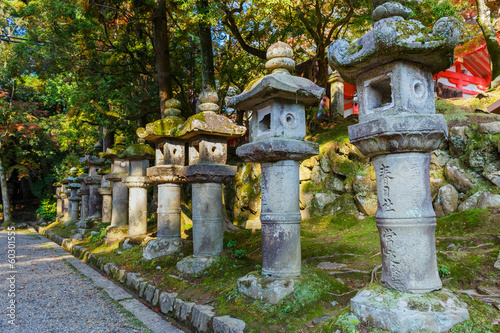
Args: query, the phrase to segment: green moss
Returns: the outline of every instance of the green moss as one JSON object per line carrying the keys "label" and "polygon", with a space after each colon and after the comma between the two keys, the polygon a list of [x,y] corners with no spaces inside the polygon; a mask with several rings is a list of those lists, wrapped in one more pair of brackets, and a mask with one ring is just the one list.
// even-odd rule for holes
{"label": "green moss", "polygon": [[111,171],[111,167],[110,165],[106,165],[102,167],[98,170],[98,174],[101,175],[105,175],[110,173]]}
{"label": "green moss", "polygon": [[498,318],[498,311],[496,310],[490,305],[464,295],[459,294],[458,296],[460,300],[468,305],[469,319],[459,324],[454,326],[450,331],[450,333],[488,333],[499,332],[499,328],[491,325],[491,318]]}
{"label": "green moss", "polygon": [[349,56],[357,53],[363,49],[363,45],[356,42],[354,43],[353,43],[349,46],[348,53]]}
{"label": "green moss", "polygon": [[182,118],[172,117],[161,119],[146,125],[146,129],[147,133],[148,133],[160,136],[173,137],[183,123]]}
{"label": "green moss", "polygon": [[147,159],[152,158],[155,156],[155,152],[153,148],[151,146],[144,144],[132,144],[134,145],[130,145],[124,152],[124,155],[129,158],[142,158]]}
{"label": "green moss", "polygon": [[488,209],[473,209],[454,213],[437,220],[436,234],[440,236],[457,235],[467,235],[475,233],[485,233],[496,232],[498,227],[498,217]]}

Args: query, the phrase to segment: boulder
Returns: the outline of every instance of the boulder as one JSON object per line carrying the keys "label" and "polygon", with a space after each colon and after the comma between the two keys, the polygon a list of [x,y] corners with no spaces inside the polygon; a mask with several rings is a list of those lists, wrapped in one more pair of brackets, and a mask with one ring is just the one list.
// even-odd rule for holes
{"label": "boulder", "polygon": [[440,188],[438,194],[434,203],[434,208],[437,219],[448,215],[456,211],[458,206],[458,192],[454,187],[450,184],[444,186]]}
{"label": "boulder", "polygon": [[457,190],[463,193],[465,193],[472,189],[474,185],[472,181],[467,174],[462,169],[458,167],[458,163],[454,160],[450,160],[446,165],[445,170],[445,175],[449,182],[452,183]]}
{"label": "boulder", "polygon": [[334,174],[330,174],[330,175],[326,180],[324,186],[326,190],[328,190],[338,192],[346,192],[346,189],[344,185],[344,181]]}
{"label": "boulder", "polygon": [[376,194],[376,179],[373,179],[370,175],[366,174],[367,175],[356,175],[353,180],[352,186],[355,193],[363,193],[363,194],[371,192]]}
{"label": "boulder", "polygon": [[378,206],[377,195],[373,193],[367,193],[365,194],[359,193],[354,196],[354,200],[356,204],[359,211],[366,215],[370,216],[374,216],[376,215]]}
{"label": "boulder", "polygon": [[182,239],[158,239],[151,239],[143,249],[143,258],[149,260],[170,255],[178,251],[182,245]]}
{"label": "boulder", "polygon": [[478,128],[478,132],[484,134],[499,134],[500,132],[500,121],[496,121],[496,122],[483,123],[479,124]]}
{"label": "boulder", "polygon": [[301,182],[304,181],[310,180],[311,178],[312,173],[311,169],[307,168],[302,163],[299,168],[299,178]]}
{"label": "boulder", "polygon": [[250,274],[239,279],[237,283],[239,292],[254,299],[258,299],[263,300],[271,304],[276,304],[287,295],[293,292],[294,288],[294,280],[285,278],[283,279],[276,279],[265,277],[257,277],[251,274]]}
{"label": "boulder", "polygon": [[352,214],[358,214],[359,212],[355,203],[352,195],[348,193],[345,193],[341,195],[331,203],[328,204],[324,207],[323,212],[324,215],[331,215],[337,213],[341,211],[345,213]]}
{"label": "boulder", "polygon": [[322,192],[314,194],[315,206],[319,211],[322,211],[324,207],[328,204],[333,202],[339,195],[335,193]]}
{"label": "boulder", "polygon": [[314,195],[312,191],[311,192],[311,187],[313,186],[311,181],[306,181],[300,185],[299,200],[300,204],[300,208],[303,209],[314,199]]}
{"label": "boulder", "polygon": [[430,177],[430,181],[431,197],[433,197],[438,193],[439,189],[443,186],[444,180],[440,178],[434,178],[434,176],[432,174]]}
{"label": "boulder", "polygon": [[437,149],[439,150],[434,150],[431,154],[431,159],[430,170],[437,170],[443,168],[448,162],[451,158],[450,154],[448,151]]}
{"label": "boulder", "polygon": [[321,170],[325,173],[329,173],[332,171],[329,158],[327,154],[323,154],[319,161],[320,166]]}
{"label": "boulder", "polygon": [[485,167],[483,174],[483,176],[489,180],[495,185],[498,187],[500,187],[500,170],[496,170],[495,166],[489,165]]}
{"label": "boulder", "polygon": [[467,126],[459,126],[450,128],[449,133],[449,145],[452,156],[460,156],[464,154],[467,147],[467,139],[466,132]]}
{"label": "boulder", "polygon": [[312,169],[317,163],[318,165],[318,156],[314,156],[310,158],[305,160],[301,163],[301,165],[307,168]]}
{"label": "boulder", "polygon": [[214,263],[218,259],[215,257],[193,257],[189,256],[176,263],[178,264],[176,266],[178,271],[187,274],[196,274],[202,271]]}
{"label": "boulder", "polygon": [[316,185],[318,185],[325,182],[327,177],[328,177],[328,174],[324,173],[319,165],[315,165],[312,170],[311,177],[312,182]]}
{"label": "boulder", "polygon": [[486,191],[479,191],[467,199],[458,207],[458,211],[463,211],[473,209],[500,208],[500,195],[494,194],[490,192]]}

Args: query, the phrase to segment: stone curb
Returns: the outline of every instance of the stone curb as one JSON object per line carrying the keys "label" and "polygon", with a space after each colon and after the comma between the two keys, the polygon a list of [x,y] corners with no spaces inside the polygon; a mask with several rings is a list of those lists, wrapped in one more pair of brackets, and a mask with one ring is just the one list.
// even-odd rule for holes
{"label": "stone curb", "polygon": [[[195,332],[206,333],[204,332],[225,333],[243,333],[246,325],[244,321],[228,316],[218,316],[214,311],[212,306],[204,305],[197,305],[196,303],[186,302],[179,298],[177,293],[168,293],[157,288],[153,285],[148,284],[138,273],[128,272],[122,269],[121,270],[113,263],[102,264],[102,258],[98,259],[95,255],[90,253],[85,247],[73,244],[71,239],[62,237],[42,227],[35,227],[37,232],[42,235],[61,245],[63,249],[72,254],[78,259],[95,267],[108,276],[131,290],[136,291],[138,295],[153,307],[159,307],[162,313],[173,318],[178,322],[187,326]],[[131,299],[122,300],[127,302],[127,305],[129,310]]]}

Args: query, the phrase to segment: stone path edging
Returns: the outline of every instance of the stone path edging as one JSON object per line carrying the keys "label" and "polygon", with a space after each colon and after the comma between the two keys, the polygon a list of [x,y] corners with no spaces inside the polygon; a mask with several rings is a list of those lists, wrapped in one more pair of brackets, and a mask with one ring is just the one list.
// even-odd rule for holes
{"label": "stone path edging", "polygon": [[[110,292],[106,289],[109,284],[125,292],[110,281],[98,274],[92,269],[86,265],[82,261],[94,266],[105,274],[132,290],[136,291],[138,295],[153,307],[159,307],[161,312],[172,317],[180,323],[190,327],[194,332],[235,333],[243,333],[246,325],[244,321],[228,316],[216,316],[212,306],[204,305],[198,305],[192,302],[186,302],[179,298],[177,293],[168,293],[157,288],[146,281],[137,273],[128,272],[122,269],[121,270],[113,263],[102,264],[101,259],[92,254],[83,246],[72,244],[72,239],[62,237],[42,227],[38,227],[37,232],[62,246],[56,248],[60,251],[65,250],[73,255],[71,262],[77,269],[83,268],[83,273],[93,280],[95,284],[107,291],[110,297],[118,301],[154,332],[161,332],[150,328],[147,321],[152,320],[151,325],[156,326],[156,320],[148,317],[141,318],[142,310],[135,312],[131,310],[141,305],[147,310],[147,307],[135,299],[130,299],[130,293],[126,299],[117,291]],[[88,275],[84,273],[88,270]]]}

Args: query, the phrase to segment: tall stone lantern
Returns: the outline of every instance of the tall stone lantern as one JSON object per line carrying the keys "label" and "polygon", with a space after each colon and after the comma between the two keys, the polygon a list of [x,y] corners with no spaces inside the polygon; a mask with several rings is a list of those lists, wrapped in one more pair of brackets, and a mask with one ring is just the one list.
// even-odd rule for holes
{"label": "tall stone lantern", "polygon": [[[318,144],[311,142],[303,141],[306,133],[305,120],[305,105],[317,103],[326,91],[307,79],[291,75],[290,71],[294,69],[295,65],[292,48],[286,43],[279,42],[270,46],[267,52],[266,68],[273,72],[249,86],[242,94],[227,99],[228,105],[233,108],[253,111],[250,121],[250,143],[237,148],[237,154],[246,161],[262,163],[261,193],[262,251],[263,255],[262,276],[273,278],[294,278],[300,276],[301,270],[300,228],[301,218],[299,203],[299,168],[301,160],[306,159],[319,153]],[[248,283],[239,283],[240,291],[246,293]]]}
{"label": "tall stone lantern", "polygon": [[[402,293],[423,294],[442,289],[442,284],[438,276],[435,243],[436,218],[432,205],[429,176],[430,152],[440,146],[447,136],[447,125],[443,116],[435,113],[434,85],[432,75],[449,67],[453,61],[453,50],[459,41],[460,31],[457,19],[443,18],[435,23],[432,34],[427,34],[426,29],[420,22],[408,19],[412,11],[405,6],[406,0],[393,1],[373,0],[376,7],[373,13],[374,28],[351,45],[346,40],[337,40],[330,45],[328,55],[330,66],[339,71],[343,79],[357,87],[359,104],[359,123],[349,127],[349,139],[362,153],[372,158],[376,173],[377,181],[378,208],[376,218],[380,236],[382,259],[382,286]],[[431,311],[393,309],[384,304],[386,292],[367,291],[359,294],[351,300],[351,309],[364,321],[371,317],[374,324],[382,328],[402,332],[413,332],[419,330],[446,331],[454,324],[468,318],[467,311],[453,295],[445,293],[444,313],[437,315]],[[420,318],[415,321],[405,320],[413,315]]]}
{"label": "tall stone lantern", "polygon": [[175,138],[176,130],[184,123],[180,116],[180,102],[174,99],[170,99],[165,102],[166,107],[162,119],[146,125],[146,128],[139,128],[137,133],[143,135],[146,140],[155,142],[156,150],[155,166],[147,168],[147,174],[151,181],[158,184],[157,238],[149,241],[143,251],[143,258],[152,259],[156,257],[169,255],[179,250],[181,243],[181,184],[185,182],[185,141]]}
{"label": "tall stone lantern", "polygon": [[124,157],[130,161],[130,169],[129,176],[122,180],[125,185],[129,188],[129,208],[128,212],[129,220],[129,226],[128,235],[131,237],[147,235],[147,189],[152,183],[146,175],[146,170],[149,166],[149,160],[154,158],[154,149],[145,144],[145,140],[140,136],[137,144],[130,145],[124,152]]}
{"label": "tall stone lantern", "polygon": [[77,194],[78,189],[80,188],[80,184],[77,176],[78,170],[75,168],[71,168],[70,175],[67,179],[68,183],[67,187],[70,189],[71,193],[70,197],[67,199],[71,202],[70,221],[75,222],[79,220],[79,206],[81,199]]}
{"label": "tall stone lantern", "polygon": [[88,206],[89,198],[89,190],[88,186],[85,182],[86,177],[88,177],[88,168],[86,165],[84,168],[84,172],[77,177],[77,181],[80,183],[80,187],[77,192],[77,195],[81,197],[80,212],[80,221],[83,221],[88,218],[88,212],[89,204]]}
{"label": "tall stone lantern", "polygon": [[130,162],[123,155],[126,148],[124,136],[117,136],[115,140],[115,144],[112,148],[108,148],[103,156],[112,160],[111,168],[111,172],[104,177],[108,181],[111,183],[112,189],[111,216],[111,223],[106,232],[106,242],[110,243],[128,236],[128,220],[129,198],[129,189],[121,180],[129,175]]}
{"label": "tall stone lantern", "polygon": [[200,104],[198,108],[201,112],[189,118],[177,132],[175,137],[189,142],[189,165],[186,171],[186,179],[192,186],[193,251],[193,257],[188,257],[177,263],[178,270],[188,273],[197,273],[193,269],[201,270],[213,263],[215,257],[223,251],[223,217],[222,184],[234,176],[236,172],[236,166],[225,165],[227,158],[227,140],[239,137],[245,134],[247,128],[235,124],[228,118],[216,113],[219,109],[217,103],[218,97],[216,92],[209,88],[203,91],[199,96]]}
{"label": "tall stone lantern", "polygon": [[101,177],[98,173],[99,169],[104,165],[105,161],[104,159],[99,157],[98,154],[102,150],[102,146],[99,142],[94,145],[94,154],[85,156],[81,161],[89,167],[89,171],[88,175],[85,179],[85,182],[89,188],[89,207],[88,212],[89,218],[101,218],[102,214],[102,196],[99,194],[98,189],[101,184]]}

